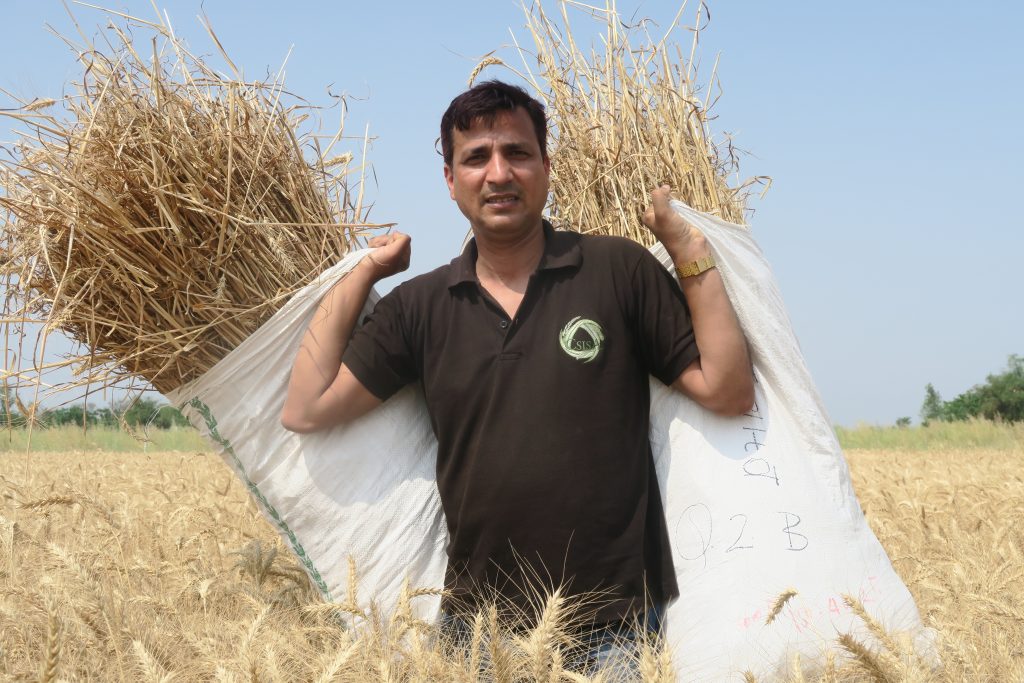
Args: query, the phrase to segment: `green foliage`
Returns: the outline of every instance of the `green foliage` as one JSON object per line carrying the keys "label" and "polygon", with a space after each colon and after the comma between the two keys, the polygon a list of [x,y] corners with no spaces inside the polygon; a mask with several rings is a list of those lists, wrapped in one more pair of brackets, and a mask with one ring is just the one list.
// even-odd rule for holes
{"label": "green foliage", "polygon": [[1000,375],[990,375],[987,379],[986,390],[980,397],[980,414],[988,419],[994,419],[998,418],[1009,421],[1024,421],[1024,356],[1011,355],[1008,361],[1008,370]]}
{"label": "green foliage", "polygon": [[973,418],[982,418],[988,420],[1001,420],[1009,422],[1024,422],[1024,356],[1014,354],[1009,357],[1007,370],[1002,373],[987,376],[985,383],[973,387],[950,401],[944,402],[930,383],[926,386],[925,398],[921,410],[922,421],[926,424],[933,420],[946,421],[961,421]]}
{"label": "green foliage", "polygon": [[996,422],[974,418],[964,421],[933,421],[927,425],[907,427],[866,425],[862,424],[853,428],[835,427],[841,446],[845,449],[894,450],[913,451],[937,451],[983,449],[1018,453],[1024,455],[1024,422],[1011,423],[1000,421]]}
{"label": "green foliage", "polygon": [[159,404],[156,400],[145,398],[139,398],[132,402],[124,402],[114,405],[114,411],[122,416],[125,423],[132,427],[148,427],[162,429],[168,429],[174,426],[185,426],[189,424],[187,420],[178,410],[167,404]]}
{"label": "green foliage", "polygon": [[116,426],[117,422],[108,408],[86,411],[81,404],[45,410],[40,414],[41,424],[47,427],[71,425],[75,426]]}
{"label": "green foliage", "polygon": [[51,450],[66,451],[78,450],[129,451],[177,450],[194,451],[209,450],[209,445],[176,408],[149,398],[120,401],[108,407],[87,408],[82,404],[68,405],[39,411],[37,424],[32,430],[27,429],[24,417],[19,413],[13,388],[5,386],[0,402],[0,452],[30,449],[41,451]]}
{"label": "green foliage", "polygon": [[901,417],[896,420],[896,427],[901,428],[909,428],[911,425],[911,419],[908,415],[904,417]]}
{"label": "green foliage", "polygon": [[941,413],[937,417],[937,419],[946,420],[965,420],[971,417],[981,416],[982,407],[981,386],[979,385],[958,396],[954,399],[944,403]]}
{"label": "green foliage", "polygon": [[92,408],[86,410],[83,405],[73,405],[44,410],[41,415],[41,424],[47,427],[76,426],[117,428],[123,423],[134,429],[169,429],[173,427],[185,427],[189,424],[186,418],[178,410],[167,404],[161,404],[152,399],[140,398],[134,401],[128,400],[116,403],[112,407]]}
{"label": "green foliage", "polygon": [[212,446],[194,428],[146,429],[132,433],[118,427],[101,426],[89,427],[86,431],[78,424],[43,428],[27,429],[0,430],[0,452],[25,452],[30,446],[32,451],[51,451],[60,452],[83,451],[128,452],[159,452],[166,451],[211,452]]}
{"label": "green foliage", "polygon": [[925,391],[925,398],[921,410],[922,423],[926,425],[933,420],[939,420],[943,419],[944,404],[939,393],[931,383],[927,383]]}

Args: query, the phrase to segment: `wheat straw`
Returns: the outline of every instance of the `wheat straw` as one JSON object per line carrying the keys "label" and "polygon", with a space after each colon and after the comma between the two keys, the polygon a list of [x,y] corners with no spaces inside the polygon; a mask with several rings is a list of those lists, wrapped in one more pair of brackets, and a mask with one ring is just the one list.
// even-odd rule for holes
{"label": "wheat straw", "polygon": [[768,625],[772,624],[775,619],[789,601],[798,594],[795,589],[787,589],[779,595],[771,607],[764,623]]}
{"label": "wheat straw", "polygon": [[838,644],[851,655],[853,656],[861,671],[876,683],[890,683],[896,679],[891,678],[876,654],[871,651],[867,646],[848,633],[843,633],[837,639]]}
{"label": "wheat straw", "polygon": [[44,652],[45,657],[39,677],[40,683],[49,683],[57,678],[61,649],[60,625],[55,605],[47,602],[47,631],[46,646]]}
{"label": "wheat straw", "polygon": [[[520,48],[525,69],[518,73],[531,84],[546,104],[552,130],[552,194],[550,208],[552,219],[565,229],[629,237],[649,246],[654,237],[642,227],[639,218],[653,188],[664,183],[671,185],[675,196],[695,208],[742,224],[746,194],[752,184],[768,182],[768,178],[756,178],[732,188],[724,178],[737,167],[735,154],[730,145],[715,146],[708,130],[709,99],[700,100],[694,53],[701,29],[694,28],[689,62],[670,39],[678,25],[683,10],[660,39],[650,37],[645,20],[631,24],[616,12],[615,2],[607,2],[603,8],[562,1],[558,20],[551,18],[537,2],[525,7],[527,24],[535,49]],[[583,11],[604,30],[600,48],[581,47],[572,35],[569,7]],[[495,60],[490,56],[474,70],[474,76]]]}
{"label": "wheat straw", "polygon": [[165,23],[125,17],[122,23],[111,22],[98,44],[73,45],[83,75],[56,113],[44,111],[49,103],[36,101],[4,114],[16,118],[27,132],[0,163],[1,245],[5,248],[4,271],[10,286],[3,313],[6,336],[23,334],[22,320],[44,321],[46,334],[59,328],[86,349],[79,357],[52,362],[46,357],[45,337],[34,358],[19,357],[20,366],[45,373],[70,364],[77,374],[73,384],[109,384],[139,376],[164,392],[199,376],[251,334],[293,293],[363,240],[361,231],[368,227],[361,180],[350,188],[349,175],[364,169],[352,165],[352,153],[335,153],[342,129],[325,146],[317,132],[298,133],[304,119],[318,112],[285,91],[281,77],[265,83],[246,81],[222,51],[233,75],[225,76],[191,53]]}

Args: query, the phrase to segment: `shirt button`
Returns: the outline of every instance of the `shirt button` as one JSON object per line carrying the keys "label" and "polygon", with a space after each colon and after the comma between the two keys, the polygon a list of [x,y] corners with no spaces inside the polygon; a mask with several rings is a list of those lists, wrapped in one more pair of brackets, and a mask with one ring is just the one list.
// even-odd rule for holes
{"label": "shirt button", "polygon": [[509,321],[507,320],[501,320],[500,325],[501,329],[507,329],[509,325]]}

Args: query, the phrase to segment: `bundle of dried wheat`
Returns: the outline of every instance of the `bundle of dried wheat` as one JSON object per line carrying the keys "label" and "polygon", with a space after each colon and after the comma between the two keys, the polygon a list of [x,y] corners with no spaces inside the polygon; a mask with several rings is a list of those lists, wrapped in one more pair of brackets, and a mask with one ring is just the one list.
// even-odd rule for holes
{"label": "bundle of dried wheat", "polygon": [[127,377],[142,377],[164,392],[201,375],[248,336],[295,291],[361,241],[359,228],[369,227],[361,192],[348,184],[352,153],[329,157],[342,131],[322,147],[318,134],[296,132],[310,107],[285,105],[298,99],[285,94],[280,76],[268,83],[246,82],[221,50],[233,76],[224,76],[190,53],[165,21],[154,23],[122,15],[124,29],[111,22],[104,34],[105,44],[74,47],[84,74],[57,114],[54,101],[34,102],[7,115],[19,118],[27,132],[0,163],[0,206],[6,211],[0,226],[8,288],[6,317],[8,336],[20,320],[45,320],[47,330],[60,329],[82,344],[88,355],[73,359],[81,382],[108,384]]}
{"label": "bundle of dried wheat", "polygon": [[[671,185],[675,196],[694,208],[717,215],[732,222],[743,223],[746,192],[752,184],[767,183],[768,178],[755,178],[733,188],[725,180],[736,168],[736,156],[727,138],[720,147],[712,143],[708,129],[708,111],[713,105],[710,85],[702,101],[697,83],[696,48],[706,7],[700,2],[688,59],[671,39],[687,7],[685,2],[660,39],[651,38],[646,19],[630,25],[617,13],[614,0],[608,0],[603,8],[565,0],[559,2],[560,21],[546,15],[539,1],[523,7],[536,50],[518,49],[524,57],[524,77],[545,102],[552,130],[552,178],[551,217],[565,229],[624,236],[650,246],[654,237],[641,226],[640,217],[653,187],[665,183]],[[581,48],[571,30],[568,7],[582,10],[600,24],[603,31],[601,50]],[[491,56],[474,69],[474,78],[484,66],[503,62]],[[537,69],[535,74],[526,56],[535,57]],[[714,70],[708,83],[715,84]]]}

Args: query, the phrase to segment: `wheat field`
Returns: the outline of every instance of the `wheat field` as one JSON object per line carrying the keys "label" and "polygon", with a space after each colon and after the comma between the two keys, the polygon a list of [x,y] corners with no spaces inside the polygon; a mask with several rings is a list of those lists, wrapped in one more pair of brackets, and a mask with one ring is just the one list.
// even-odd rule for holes
{"label": "wheat field", "polygon": [[[15,681],[338,681],[609,680],[609,672],[573,672],[563,668],[567,636],[561,621],[569,606],[556,594],[546,602],[540,625],[530,631],[498,637],[494,615],[481,614],[473,625],[473,645],[459,652],[438,640],[432,626],[415,620],[407,609],[386,617],[363,605],[324,606],[232,473],[217,456],[201,452],[14,452],[0,453],[0,679]],[[911,657],[889,650],[870,650],[855,641],[839,644],[848,655],[824,671],[804,672],[795,662],[788,681],[1024,681],[1024,508],[1023,449],[855,450],[848,452],[856,489],[870,523],[914,595],[926,624],[936,629],[943,669],[933,672]],[[645,681],[673,680],[671,656],[652,643],[642,647],[638,669]],[[417,599],[418,592],[410,587],[401,605]],[[368,627],[352,630],[354,619]]]}

